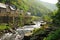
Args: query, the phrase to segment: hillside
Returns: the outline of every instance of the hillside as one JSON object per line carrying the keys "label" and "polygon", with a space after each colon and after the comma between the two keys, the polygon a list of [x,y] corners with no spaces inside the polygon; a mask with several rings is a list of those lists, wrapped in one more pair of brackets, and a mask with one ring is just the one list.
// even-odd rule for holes
{"label": "hillside", "polygon": [[39,2],[35,0],[34,1],[28,0],[30,1],[24,2],[29,6],[29,10],[27,11],[29,11],[33,14],[31,15],[39,16],[46,15],[52,11],[50,10],[43,5]]}
{"label": "hillside", "polygon": [[52,11],[57,10],[57,8],[56,4],[53,4],[41,1],[42,4],[46,7]]}
{"label": "hillside", "polygon": [[41,16],[46,15],[54,10],[58,9],[57,8],[56,5],[44,2],[35,0],[31,1],[33,0],[11,0],[9,1],[3,0],[0,1],[1,2],[5,3],[8,2],[14,5],[21,10],[24,10],[26,13],[28,11],[32,13],[32,15],[37,16]]}

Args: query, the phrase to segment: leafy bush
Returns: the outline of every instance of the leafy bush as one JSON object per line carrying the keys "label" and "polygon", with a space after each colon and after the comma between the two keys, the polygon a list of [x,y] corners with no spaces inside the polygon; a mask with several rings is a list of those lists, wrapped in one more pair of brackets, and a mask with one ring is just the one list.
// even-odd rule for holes
{"label": "leafy bush", "polygon": [[33,32],[32,36],[31,36],[30,40],[38,40],[36,39],[41,40],[46,36],[46,31],[45,30],[41,28],[42,29],[38,28],[40,29],[35,29]]}
{"label": "leafy bush", "polygon": [[60,39],[60,29],[55,30],[57,31],[53,31],[53,32],[49,34],[47,38],[44,38],[44,40],[56,40]]}
{"label": "leafy bush", "polygon": [[0,30],[10,29],[8,28],[10,28],[8,24],[8,26],[5,24],[0,24]]}

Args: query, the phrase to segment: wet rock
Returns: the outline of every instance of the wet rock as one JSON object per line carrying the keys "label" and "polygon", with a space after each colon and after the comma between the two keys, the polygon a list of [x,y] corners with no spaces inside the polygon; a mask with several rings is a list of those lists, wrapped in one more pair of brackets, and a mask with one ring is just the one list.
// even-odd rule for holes
{"label": "wet rock", "polygon": [[22,40],[23,39],[23,35],[22,37],[23,33],[21,36],[20,32],[19,34],[18,31],[16,32],[15,30],[15,33],[6,33],[2,36],[1,37],[0,39],[3,40]]}

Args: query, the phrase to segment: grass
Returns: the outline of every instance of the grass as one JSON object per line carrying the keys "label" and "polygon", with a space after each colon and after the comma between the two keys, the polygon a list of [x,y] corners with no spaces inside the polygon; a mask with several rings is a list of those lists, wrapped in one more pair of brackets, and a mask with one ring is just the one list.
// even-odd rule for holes
{"label": "grass", "polygon": [[3,30],[11,28],[5,24],[0,24],[0,30]]}

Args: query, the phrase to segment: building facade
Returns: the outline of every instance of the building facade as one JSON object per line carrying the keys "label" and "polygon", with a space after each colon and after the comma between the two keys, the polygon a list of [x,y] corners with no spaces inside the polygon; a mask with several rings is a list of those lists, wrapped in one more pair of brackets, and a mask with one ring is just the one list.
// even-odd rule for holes
{"label": "building facade", "polygon": [[18,23],[17,21],[19,17],[20,11],[21,10],[17,9],[14,5],[9,5],[1,3],[0,4],[0,23],[9,23],[14,24],[15,22]]}

